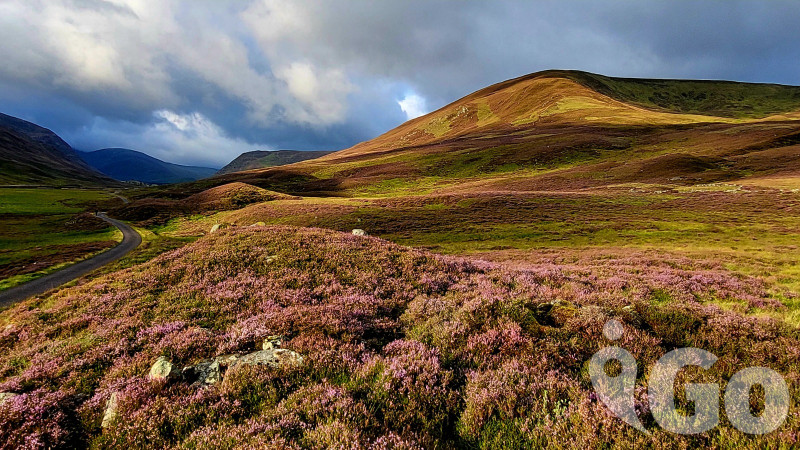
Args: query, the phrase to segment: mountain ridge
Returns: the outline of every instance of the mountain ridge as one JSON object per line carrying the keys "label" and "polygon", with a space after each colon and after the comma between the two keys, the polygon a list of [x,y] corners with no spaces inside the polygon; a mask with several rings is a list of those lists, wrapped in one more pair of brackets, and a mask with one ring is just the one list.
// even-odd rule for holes
{"label": "mountain ridge", "polygon": [[55,133],[48,129],[22,119],[0,113],[0,184],[28,184],[61,185],[79,184],[83,185],[114,184],[113,180],[94,170],[82,160],[74,149]]}
{"label": "mountain ridge", "polygon": [[136,181],[149,184],[169,184],[193,181],[212,176],[216,173],[216,169],[203,167],[181,165],[167,162],[138,151],[124,148],[108,148],[89,152],[82,152],[78,155],[89,165],[100,172],[119,181]]}

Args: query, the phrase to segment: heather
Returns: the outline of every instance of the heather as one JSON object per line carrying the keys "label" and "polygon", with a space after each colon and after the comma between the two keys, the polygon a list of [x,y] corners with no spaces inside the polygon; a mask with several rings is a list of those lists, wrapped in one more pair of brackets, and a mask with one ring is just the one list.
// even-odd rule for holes
{"label": "heather", "polygon": [[[794,402],[798,399],[800,348],[797,330],[765,315],[786,308],[761,279],[734,273],[719,265],[634,251],[604,258],[543,258],[513,265],[442,256],[380,240],[319,229],[272,226],[223,229],[150,261],[46,297],[25,302],[0,314],[0,391],[20,394],[0,404],[0,444],[5,448],[366,448],[758,448],[790,448],[800,445],[800,420],[792,409],[786,423],[772,434],[752,438],[733,429],[723,415],[719,428],[696,436],[678,436],[660,430],[650,415],[645,397],[649,369],[658,358],[673,348],[695,346],[716,354],[720,359],[707,373],[683,372],[679,382],[717,382],[724,391],[726,380],[743,367],[764,365],[785,376]],[[630,351],[639,361],[635,408],[652,435],[643,435],[611,415],[593,393],[586,366],[593,353],[611,343],[602,335],[603,324],[612,317],[624,324],[624,336],[616,344]],[[201,386],[182,380],[150,380],[146,374],[160,355],[181,367],[220,355],[247,353],[259,349],[264,338],[283,335],[282,346],[304,355],[303,363],[297,367],[232,366],[217,385]],[[119,401],[115,420],[101,428],[105,407],[113,393]],[[679,407],[691,408],[679,395]]]}

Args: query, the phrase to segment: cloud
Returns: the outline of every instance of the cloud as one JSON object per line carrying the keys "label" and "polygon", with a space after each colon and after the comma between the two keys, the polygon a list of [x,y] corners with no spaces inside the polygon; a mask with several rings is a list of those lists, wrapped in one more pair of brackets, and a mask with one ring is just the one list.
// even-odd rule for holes
{"label": "cloud", "polygon": [[229,136],[223,129],[198,112],[183,114],[167,110],[160,110],[153,113],[153,121],[146,125],[115,122],[97,118],[85,134],[92,136],[91,143],[82,141],[81,136],[74,136],[73,140],[79,147],[92,150],[105,147],[125,147],[144,152],[154,157],[168,161],[179,161],[183,163],[218,168],[223,166],[242,153],[255,150],[270,150],[268,146],[253,144],[242,139]]}
{"label": "cloud", "polygon": [[285,116],[294,122],[315,125],[326,125],[339,122],[346,116],[346,96],[354,89],[341,70],[333,70],[317,71],[311,64],[302,62],[293,62],[289,66],[280,68],[276,72],[277,78],[285,82],[289,92],[299,103],[296,107],[287,110]]}
{"label": "cloud", "polygon": [[[169,161],[214,160],[252,142],[275,148],[340,149],[370,138],[410,118],[493,83],[535,71],[553,68],[581,69],[614,76],[716,78],[794,84],[800,79],[799,10],[793,1],[666,2],[654,0],[610,0],[602,2],[575,0],[460,2],[437,0],[407,0],[399,2],[304,0],[0,0],[0,111],[33,119],[82,145],[126,145],[107,142],[112,134],[140,145],[157,142]],[[155,129],[171,122],[157,115],[165,110],[184,117],[198,114],[217,128],[217,135]],[[153,136],[170,136],[161,142]]]}
{"label": "cloud", "polygon": [[402,100],[398,100],[397,102],[401,109],[406,115],[407,119],[410,120],[419,117],[428,113],[429,111],[426,106],[426,100],[422,97],[413,93],[409,93]]}

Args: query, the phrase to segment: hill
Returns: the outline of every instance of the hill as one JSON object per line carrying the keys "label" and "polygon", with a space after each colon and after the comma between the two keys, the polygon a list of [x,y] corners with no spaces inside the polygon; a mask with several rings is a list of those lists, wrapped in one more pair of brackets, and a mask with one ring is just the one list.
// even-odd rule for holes
{"label": "hill", "polygon": [[280,150],[278,151],[257,151],[247,152],[242,154],[230,163],[217,172],[219,174],[224,174],[256,169],[292,164],[298,162],[321,157],[334,152],[324,151],[306,151]]}
{"label": "hill", "polygon": [[121,148],[109,148],[90,152],[81,152],[80,157],[89,165],[102,173],[120,181],[137,181],[150,184],[167,184],[193,181],[214,175],[217,170],[210,168],[180,165],[166,162],[137,151]]}
{"label": "hill", "polygon": [[87,165],[69,145],[53,132],[37,125],[5,114],[0,114],[0,184],[11,185],[21,184],[62,185],[93,185],[114,183],[110,179],[97,172]]}
{"label": "hill", "polygon": [[288,192],[364,196],[419,192],[462,192],[474,190],[529,191],[600,188],[641,182],[686,185],[754,178],[796,176],[800,172],[800,87],[723,81],[658,80],[615,78],[575,71],[546,71],[510,80],[482,89],[427,115],[411,120],[376,138],[326,156],[285,167],[222,175],[215,183],[238,181]]}

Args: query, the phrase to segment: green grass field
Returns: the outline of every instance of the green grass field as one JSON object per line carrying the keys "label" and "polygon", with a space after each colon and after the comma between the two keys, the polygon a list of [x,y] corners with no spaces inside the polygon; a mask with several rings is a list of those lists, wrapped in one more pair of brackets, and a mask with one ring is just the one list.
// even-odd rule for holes
{"label": "green grass field", "polygon": [[69,189],[56,189],[0,188],[0,290],[12,287],[51,272],[71,263],[91,256],[112,246],[122,238],[119,231],[97,219],[79,215],[85,211],[96,211],[106,202],[116,199],[112,194],[99,190]]}
{"label": "green grass field", "polygon": [[36,214],[40,215],[77,213],[91,209],[92,205],[107,201],[114,197],[108,193],[100,190],[78,189],[25,188],[6,188],[0,187],[0,214],[27,215]]}

